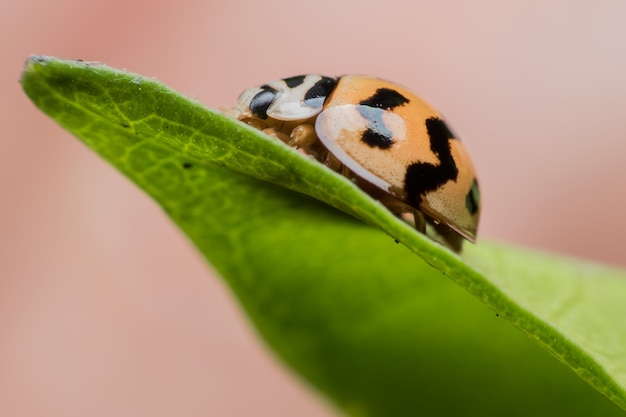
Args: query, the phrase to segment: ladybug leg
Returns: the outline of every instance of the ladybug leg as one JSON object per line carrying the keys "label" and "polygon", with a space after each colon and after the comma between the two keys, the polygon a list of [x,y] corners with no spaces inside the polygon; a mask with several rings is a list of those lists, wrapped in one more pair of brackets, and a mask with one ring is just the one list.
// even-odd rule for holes
{"label": "ladybug leg", "polygon": [[276,138],[286,143],[290,140],[289,136],[279,129],[282,126],[269,126],[262,121],[254,118],[248,117],[240,117],[239,120],[256,129],[264,133],[269,136]]}
{"label": "ladybug leg", "polygon": [[416,210],[413,210],[413,217],[414,225],[415,229],[423,234],[426,234],[426,221],[424,215],[420,212]]}
{"label": "ladybug leg", "polygon": [[288,136],[284,133],[273,128],[266,128],[261,130],[261,131],[269,136],[276,138],[286,143],[289,141],[289,136]]}
{"label": "ladybug leg", "polygon": [[284,142],[293,148],[310,157],[322,163],[326,163],[327,155],[328,153],[319,140],[317,134],[313,125],[308,123],[301,123],[292,128],[288,140]]}
{"label": "ladybug leg", "polygon": [[309,148],[316,143],[318,139],[315,130],[313,126],[309,124],[302,124],[297,126],[292,130],[288,141],[287,142],[288,145],[297,148],[301,148],[305,149]]}
{"label": "ladybug leg", "polygon": [[426,234],[433,240],[438,242],[457,253],[461,253],[464,240],[464,238],[445,224],[443,223],[433,221],[428,223],[428,230]]}
{"label": "ladybug leg", "polygon": [[333,155],[329,152],[327,152],[325,157],[324,160],[324,164],[334,171],[338,172],[345,176],[346,176],[350,177],[343,172],[344,165]]}
{"label": "ladybug leg", "polygon": [[457,253],[461,253],[462,245],[464,240],[461,236],[446,225],[446,224],[439,222],[427,217],[422,213],[416,210],[413,210],[414,227],[418,231],[435,241]]}
{"label": "ladybug leg", "polygon": [[426,218],[421,212],[408,205],[396,197],[389,194],[385,194],[378,196],[374,194],[377,190],[373,188],[371,195],[378,199],[385,207],[402,220],[415,228],[420,233],[426,234]]}
{"label": "ladybug leg", "polygon": [[261,121],[261,120],[249,117],[243,116],[237,117],[237,121],[238,120],[258,130],[262,130],[268,127],[267,126],[267,125]]}

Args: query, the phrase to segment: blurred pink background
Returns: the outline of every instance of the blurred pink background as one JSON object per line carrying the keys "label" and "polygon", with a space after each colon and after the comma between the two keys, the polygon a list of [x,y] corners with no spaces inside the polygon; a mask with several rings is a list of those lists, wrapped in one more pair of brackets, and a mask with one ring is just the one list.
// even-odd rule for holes
{"label": "blurred pink background", "polygon": [[32,53],[100,61],[159,79],[174,88],[213,107],[229,107],[244,88],[283,76],[312,72],[334,75],[349,73],[373,74],[403,84],[440,108],[469,149],[480,174],[484,209],[479,235],[625,266],[626,202],[626,1],[501,2],[496,0],[462,1],[299,1],[289,0],[206,2],[42,0],[0,1],[1,52],[0,101],[3,133],[0,146],[0,416],[332,416],[336,412],[265,350],[225,287],[152,201],[38,110],[27,100],[18,83],[22,63]]}

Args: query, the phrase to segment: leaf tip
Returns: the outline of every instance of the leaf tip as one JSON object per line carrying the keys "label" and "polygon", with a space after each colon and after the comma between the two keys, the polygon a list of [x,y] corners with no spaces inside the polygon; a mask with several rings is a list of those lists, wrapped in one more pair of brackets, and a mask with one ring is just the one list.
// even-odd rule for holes
{"label": "leaf tip", "polygon": [[38,64],[45,65],[54,58],[51,57],[46,55],[42,55],[34,54],[29,56],[26,62],[26,66],[28,66],[32,64]]}
{"label": "leaf tip", "polygon": [[50,56],[42,55],[37,55],[33,54],[28,57],[25,63],[24,68],[23,75],[29,72],[32,72],[36,67],[41,66],[45,66],[54,59]]}

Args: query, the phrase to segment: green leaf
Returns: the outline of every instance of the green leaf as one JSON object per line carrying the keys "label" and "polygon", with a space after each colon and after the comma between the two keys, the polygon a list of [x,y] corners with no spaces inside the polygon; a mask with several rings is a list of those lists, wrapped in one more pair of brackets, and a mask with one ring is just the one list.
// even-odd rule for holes
{"label": "green leaf", "polygon": [[[98,64],[35,56],[28,60],[21,82],[26,93],[39,108],[125,174],[158,202],[227,281],[266,343],[299,374],[336,403],[347,414],[356,416],[469,415],[493,416],[620,415],[624,412],[583,383],[582,379],[624,409],[626,403],[626,273],[603,266],[487,242],[467,245],[462,258],[419,234],[341,176],[279,142],[179,94],[153,80]],[[545,353],[531,339],[571,368],[573,372]]]}

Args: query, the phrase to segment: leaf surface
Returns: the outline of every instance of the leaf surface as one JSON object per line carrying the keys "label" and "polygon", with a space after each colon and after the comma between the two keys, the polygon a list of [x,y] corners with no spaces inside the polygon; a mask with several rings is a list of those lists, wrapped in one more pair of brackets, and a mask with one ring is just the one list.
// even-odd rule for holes
{"label": "leaf surface", "polygon": [[[21,81],[26,94],[41,109],[152,196],[226,280],[268,346],[305,379],[330,398],[347,414],[356,416],[471,415],[491,416],[622,415],[623,411],[584,384],[583,380],[620,406],[626,409],[626,272],[603,266],[480,240],[477,245],[467,245],[461,257],[417,233],[344,178],[281,143],[173,91],[154,80],[98,64],[35,56],[28,60]],[[529,340],[533,340],[579,375],[581,379]]]}

